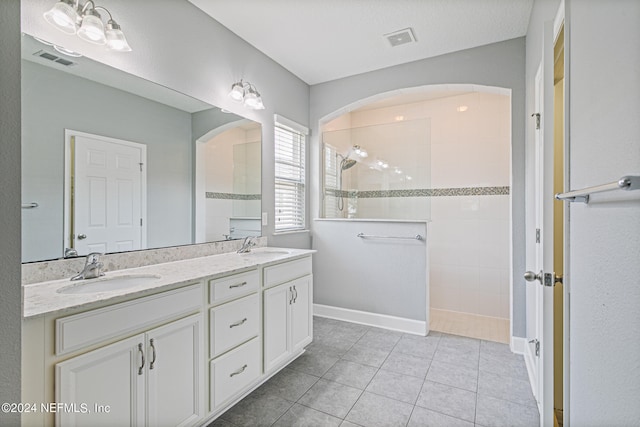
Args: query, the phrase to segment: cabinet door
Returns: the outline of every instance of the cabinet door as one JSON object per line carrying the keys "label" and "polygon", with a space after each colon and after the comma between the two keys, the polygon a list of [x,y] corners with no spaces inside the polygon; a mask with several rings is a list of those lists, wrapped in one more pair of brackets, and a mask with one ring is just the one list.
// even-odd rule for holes
{"label": "cabinet door", "polygon": [[292,298],[291,285],[288,283],[264,291],[264,370],[267,372],[281,363],[289,356],[289,334],[288,327],[289,307],[292,302]]}
{"label": "cabinet door", "polygon": [[154,426],[166,425],[175,426],[183,426],[192,424],[204,415],[204,384],[202,336],[202,316],[197,314],[168,324],[150,331],[146,333],[148,360],[148,413],[149,425]]}
{"label": "cabinet door", "polygon": [[291,342],[291,352],[296,352],[311,342],[312,338],[312,309],[311,305],[312,283],[312,276],[306,276],[289,283],[293,291],[293,302],[291,305],[290,326]]}
{"label": "cabinet door", "polygon": [[56,364],[56,402],[70,405],[56,411],[56,426],[145,426],[145,373],[143,365],[148,361],[144,346],[144,335],[141,334]]}

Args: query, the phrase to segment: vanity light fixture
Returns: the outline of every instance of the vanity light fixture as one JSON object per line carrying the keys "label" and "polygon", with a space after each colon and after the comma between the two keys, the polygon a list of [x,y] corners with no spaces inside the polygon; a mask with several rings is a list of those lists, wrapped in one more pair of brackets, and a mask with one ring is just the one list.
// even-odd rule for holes
{"label": "vanity light fixture", "polygon": [[260,110],[265,108],[263,104],[261,96],[253,84],[246,82],[241,79],[240,81],[233,84],[231,90],[228,95],[230,98],[238,102],[242,102],[248,108],[256,110]]}
{"label": "vanity light fixture", "polygon": [[[121,28],[114,20],[110,12],[105,8],[101,6],[96,6],[93,0],[88,0],[82,5],[80,5],[80,0],[58,0],[51,9],[44,13],[45,20],[58,29],[63,32],[70,35],[75,35],[84,40],[91,43],[101,45],[106,45],[108,49],[121,52],[127,52],[132,50]],[[107,13],[109,17],[105,27],[101,16],[98,12],[98,9]]]}

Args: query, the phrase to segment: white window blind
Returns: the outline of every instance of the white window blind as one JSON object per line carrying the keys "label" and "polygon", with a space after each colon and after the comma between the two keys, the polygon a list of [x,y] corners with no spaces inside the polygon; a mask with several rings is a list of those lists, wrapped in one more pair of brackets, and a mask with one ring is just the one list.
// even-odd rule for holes
{"label": "white window blind", "polygon": [[275,126],[275,231],[285,231],[305,229],[305,134],[284,124],[280,121],[276,121]]}

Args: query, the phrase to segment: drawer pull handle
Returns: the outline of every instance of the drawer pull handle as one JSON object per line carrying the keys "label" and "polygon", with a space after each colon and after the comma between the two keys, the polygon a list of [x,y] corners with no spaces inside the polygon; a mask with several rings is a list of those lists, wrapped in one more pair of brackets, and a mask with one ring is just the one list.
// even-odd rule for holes
{"label": "drawer pull handle", "polygon": [[244,372],[248,366],[246,363],[243,367],[236,371],[230,374],[230,377],[233,377],[240,374]]}
{"label": "drawer pull handle", "polygon": [[231,285],[230,284],[229,289],[237,288],[247,285],[247,282],[245,281],[237,284]]}
{"label": "drawer pull handle", "polygon": [[138,375],[143,375],[143,371],[145,364],[145,358],[144,354],[143,345],[144,344],[140,343],[138,345],[138,350],[142,356],[141,365],[138,370]]}
{"label": "drawer pull handle", "polygon": [[298,294],[295,285],[293,286],[293,290],[295,294],[293,301],[293,303],[296,303]]}
{"label": "drawer pull handle", "polygon": [[232,324],[229,327],[231,328],[239,326],[245,323],[248,319],[246,318],[242,319],[242,320]]}
{"label": "drawer pull handle", "polygon": [[156,351],[154,343],[154,339],[150,339],[150,344],[152,351],[152,359],[150,362],[149,369],[152,370],[156,361]]}

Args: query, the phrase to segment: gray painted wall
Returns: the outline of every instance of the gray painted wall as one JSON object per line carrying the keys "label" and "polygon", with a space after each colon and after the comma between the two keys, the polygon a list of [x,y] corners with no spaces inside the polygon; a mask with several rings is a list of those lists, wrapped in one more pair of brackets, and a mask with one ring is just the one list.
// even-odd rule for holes
{"label": "gray painted wall", "polygon": [[[596,195],[589,205],[570,204],[568,269],[570,294],[570,423],[575,426],[618,425],[640,426],[640,191],[625,194],[621,192]],[[569,50],[568,75],[570,114],[569,118],[570,186],[575,189],[615,181],[625,174],[640,175],[640,46],[640,2],[633,0],[610,2],[568,0],[566,13]]]}
{"label": "gray painted wall", "polygon": [[43,260],[62,257],[64,188],[64,129],[68,129],[145,144],[147,148],[147,216],[148,248],[191,244],[192,170],[191,114],[126,92],[28,61],[23,61],[22,72],[22,139],[23,195],[25,201],[37,201],[40,205],[38,209],[25,210],[23,217],[23,261]]}
{"label": "gray painted wall", "polygon": [[[513,336],[525,336],[525,289],[522,274],[524,270],[525,252],[524,238],[525,224],[524,183],[525,147],[524,115],[525,109],[525,38],[511,40],[387,68],[312,86],[311,91],[310,118],[312,132],[310,152],[311,158],[311,195],[320,195],[320,156],[319,123],[321,119],[357,101],[382,93],[396,90],[433,84],[475,84],[507,88],[512,90],[512,149],[513,181],[512,185],[513,249]],[[310,216],[317,217],[320,211],[319,197],[315,196],[310,199]],[[322,289],[315,288],[316,295],[321,297]]]}
{"label": "gray painted wall", "polygon": [[[20,254],[21,196],[20,173],[20,109],[20,0],[2,0],[0,4],[0,61],[2,67],[0,74],[0,179],[3,188],[0,194],[0,228],[2,235],[0,242],[0,287],[2,294],[0,301],[0,402],[8,402],[19,403],[21,395],[21,327],[22,305]],[[15,426],[20,424],[20,414],[5,414],[0,411],[0,426]]]}
{"label": "gray painted wall", "polygon": [[[66,35],[52,27],[42,19],[42,13],[51,7],[51,0],[22,0],[22,31],[67,47],[94,59],[135,75],[160,84],[261,123],[263,127],[262,209],[269,213],[269,225],[262,230],[269,238],[269,244],[284,242],[292,246],[309,247],[308,234],[302,233],[274,238],[273,214],[274,210],[274,157],[273,114],[279,114],[308,127],[309,97],[309,86],[297,77],[214,20],[186,0],[154,0],[152,8],[147,1],[111,0],[107,6],[125,33],[134,51],[126,53],[112,53],[84,42],[76,37]],[[266,109],[259,111],[249,110],[227,97],[232,84],[242,78],[254,84],[262,95]]]}

